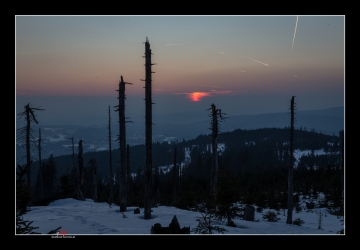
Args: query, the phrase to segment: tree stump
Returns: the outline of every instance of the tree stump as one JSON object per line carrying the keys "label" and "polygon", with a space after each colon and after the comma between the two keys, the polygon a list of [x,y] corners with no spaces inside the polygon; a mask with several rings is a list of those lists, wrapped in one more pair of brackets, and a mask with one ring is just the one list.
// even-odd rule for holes
{"label": "tree stump", "polygon": [[169,227],[162,227],[160,223],[155,223],[154,226],[152,226],[150,231],[152,235],[153,234],[190,234],[190,227],[186,227],[180,228],[180,225],[175,215],[174,216],[170,224],[169,223]]}

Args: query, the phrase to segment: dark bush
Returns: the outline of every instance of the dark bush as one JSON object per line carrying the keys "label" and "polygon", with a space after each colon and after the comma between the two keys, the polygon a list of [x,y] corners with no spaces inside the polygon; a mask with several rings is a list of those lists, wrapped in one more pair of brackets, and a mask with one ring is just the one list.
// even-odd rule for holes
{"label": "dark bush", "polygon": [[263,219],[264,219],[270,222],[275,222],[281,219],[279,218],[277,218],[277,214],[273,211],[270,211],[266,212],[266,213],[262,215]]}
{"label": "dark bush", "polygon": [[293,222],[294,225],[302,226],[300,225],[304,224],[304,221],[302,219],[298,218],[296,218]]}
{"label": "dark bush", "polygon": [[263,210],[263,208],[261,207],[257,207],[256,209],[256,213],[257,212],[261,213]]}

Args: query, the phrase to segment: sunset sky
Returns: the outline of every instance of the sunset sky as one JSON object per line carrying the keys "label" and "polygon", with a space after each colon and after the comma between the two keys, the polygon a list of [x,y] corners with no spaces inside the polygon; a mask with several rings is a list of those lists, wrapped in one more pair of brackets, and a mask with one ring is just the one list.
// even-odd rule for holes
{"label": "sunset sky", "polygon": [[167,113],[174,111],[181,112],[209,109],[212,102],[233,114],[279,112],[288,110],[291,97],[295,95],[299,110],[316,109],[344,106],[345,70],[345,16],[282,16],[15,16],[16,39],[15,94],[19,106],[30,101],[35,106],[47,107],[46,100],[59,101],[62,97],[71,98],[85,96],[94,100],[107,98],[115,103],[120,75],[127,82],[134,83],[126,86],[127,101],[132,111],[141,113],[144,109],[144,82],[139,79],[145,79],[144,55],[145,49],[144,41],[148,38],[152,52],[153,71],[152,80],[153,101],[158,104],[157,111]]}

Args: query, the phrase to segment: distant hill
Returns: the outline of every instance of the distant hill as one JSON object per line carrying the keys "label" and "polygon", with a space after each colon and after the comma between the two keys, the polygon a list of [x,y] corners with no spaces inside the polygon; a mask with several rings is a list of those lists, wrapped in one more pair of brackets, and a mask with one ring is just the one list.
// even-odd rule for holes
{"label": "distant hill", "polygon": [[[295,115],[295,127],[298,128],[302,127],[308,130],[314,129],[315,131],[330,135],[334,134],[337,135],[340,130],[344,129],[344,106],[320,110],[297,111]],[[247,129],[270,128],[283,128],[290,125],[290,114],[285,112],[278,113],[274,113],[253,115],[247,115],[229,116],[221,125],[221,131],[226,132],[232,131],[235,129]],[[177,124],[173,122],[174,115],[169,115],[168,123],[159,123],[152,127],[155,134],[161,133],[165,136],[169,136],[171,135],[180,138],[190,139],[195,137],[200,134],[206,134],[210,133],[209,127],[210,122],[209,118],[194,122],[185,124]],[[165,117],[161,119],[164,120]]]}
{"label": "distant hill", "polygon": [[[237,129],[231,132],[223,133],[219,135],[219,143],[223,145],[220,159],[225,162],[228,167],[236,168],[240,163],[248,166],[249,168],[261,166],[282,166],[287,165],[288,161],[287,157],[289,136],[289,130],[282,128],[265,128],[251,130]],[[177,148],[177,159],[178,163],[183,162],[185,166],[193,161],[194,165],[199,154],[203,155],[204,164],[212,164],[208,161],[211,157],[210,149],[211,139],[211,135],[200,135],[195,138],[190,140],[181,140],[176,143],[158,142],[153,144],[152,151],[152,157],[153,167],[173,166],[174,160],[174,149]],[[326,154],[323,159],[317,158],[318,164],[327,165],[330,161],[337,162],[340,143],[340,138],[337,136],[326,135],[315,132],[301,130],[295,130],[295,151],[314,152],[322,149],[332,153]],[[95,159],[97,163],[97,175],[103,177],[107,176],[109,169],[109,151],[89,151],[84,154],[84,164],[87,165],[90,159]],[[145,157],[145,144],[131,146],[129,149],[130,160],[130,171],[133,173],[144,169]],[[72,162],[72,157],[69,150],[67,155],[58,156],[54,157],[56,164],[59,176],[70,171]],[[120,158],[120,154],[118,149],[112,149],[112,164],[114,173],[118,172]],[[37,176],[39,163],[34,160],[32,171],[33,179],[36,180]],[[44,156],[43,160],[48,160]]]}
{"label": "distant hill", "polygon": [[[44,150],[43,157],[45,158],[52,154],[55,156],[71,154],[71,142],[70,138],[74,138],[75,150],[80,139],[85,140],[84,152],[88,152],[99,151],[108,149],[108,132],[107,125],[91,125],[87,126],[61,125],[57,126],[51,125],[46,125],[40,124],[33,127],[33,136],[36,138],[40,127],[43,140],[42,145]],[[176,140],[180,141],[183,139],[187,140],[192,139],[202,134],[210,134],[210,119],[207,112],[192,112],[180,114],[173,114],[154,116],[153,119],[154,124],[153,129],[153,140],[158,142]],[[324,134],[337,136],[340,130],[344,129],[344,107],[335,107],[330,109],[298,111],[295,114],[295,129],[303,128],[309,131],[313,130]],[[229,116],[221,125],[221,132],[230,132],[237,129],[281,128],[288,127],[290,123],[290,114],[286,112],[275,113],[252,115],[245,115]],[[131,146],[145,143],[145,122],[139,117],[134,117],[131,123],[127,123],[126,131],[127,135],[127,143]],[[115,149],[119,147],[116,141],[118,133],[118,123],[114,120],[111,126],[113,143],[111,148]],[[17,140],[17,159],[26,152],[20,147]],[[35,159],[38,154],[35,149],[33,152]]]}

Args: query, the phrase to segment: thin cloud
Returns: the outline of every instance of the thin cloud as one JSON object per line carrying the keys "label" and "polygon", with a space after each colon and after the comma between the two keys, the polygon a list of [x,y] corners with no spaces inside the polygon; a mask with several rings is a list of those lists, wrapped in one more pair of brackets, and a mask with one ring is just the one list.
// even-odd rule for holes
{"label": "thin cloud", "polygon": [[195,85],[200,86],[204,86],[214,88],[221,88],[219,86],[211,85],[197,84]]}
{"label": "thin cloud", "polygon": [[226,54],[224,52],[220,52],[222,54]]}

